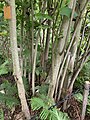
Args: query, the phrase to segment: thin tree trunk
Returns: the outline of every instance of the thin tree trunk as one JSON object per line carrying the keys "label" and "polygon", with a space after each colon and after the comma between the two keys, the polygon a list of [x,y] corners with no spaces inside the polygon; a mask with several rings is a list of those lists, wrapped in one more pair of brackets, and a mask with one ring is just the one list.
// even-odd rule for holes
{"label": "thin tree trunk", "polygon": [[70,59],[70,55],[68,55],[65,67],[61,81],[59,89],[59,92],[57,100],[59,101],[60,99],[61,94],[64,82],[66,73],[67,71],[68,66]]}
{"label": "thin tree trunk", "polygon": [[87,54],[89,49],[90,43],[90,35],[89,33],[87,40],[88,38],[87,42],[88,41],[86,46],[86,50],[82,58],[82,60],[76,70],[71,79],[71,81],[69,85],[69,91],[72,92],[73,86],[76,79],[82,68],[84,64],[87,60],[88,58]]}
{"label": "thin tree trunk", "polygon": [[17,41],[16,26],[16,19],[15,4],[15,0],[10,0],[11,10],[11,15],[12,17],[10,21],[10,35],[11,47],[12,53],[13,67],[14,76],[17,84],[18,92],[22,107],[22,111],[25,115],[25,116],[27,119],[28,120],[30,119],[30,114],[26,99],[25,95],[25,91],[23,82],[21,74],[20,66],[18,52],[17,45]]}
{"label": "thin tree trunk", "polygon": [[24,36],[24,9],[22,5],[22,13],[21,26],[21,36],[20,49],[20,66],[22,75],[23,77],[23,64],[24,60],[23,62],[23,56],[22,51],[23,53],[23,48]]}
{"label": "thin tree trunk", "polygon": [[90,82],[88,81],[86,81],[84,87],[85,85],[84,91],[83,100],[82,111],[81,120],[84,120],[85,118],[86,108],[88,100],[89,91],[90,87]]}
{"label": "thin tree trunk", "polygon": [[35,49],[34,59],[32,60],[34,60],[33,64],[32,73],[32,91],[34,96],[35,92],[35,74],[36,62],[37,53],[38,41],[39,37],[39,33],[36,34],[38,34],[37,37],[36,42],[35,46],[36,44]]}
{"label": "thin tree trunk", "polygon": [[[52,98],[54,94],[56,83],[56,82],[58,75],[59,69],[64,56],[64,52],[66,51],[64,51],[66,47],[67,37],[67,35],[68,37],[70,32],[68,31],[69,25],[69,19],[65,16],[64,15],[62,25],[61,26],[61,30],[63,38],[62,36],[61,39],[60,38],[56,45],[54,53],[55,55],[54,54],[55,59],[54,62],[54,66],[53,75],[54,73],[53,77],[53,81],[50,82],[50,86],[49,89],[51,90],[49,90],[51,94],[50,98],[51,97]],[[71,1],[70,5],[71,3],[72,5],[72,0]]]}
{"label": "thin tree trunk", "polygon": [[[56,82],[56,81],[58,74],[59,70],[63,55],[64,51],[65,43],[66,41],[65,40],[67,32],[68,27],[69,23],[68,25],[69,22],[66,17],[64,17],[61,29],[62,29],[63,33],[63,38],[59,40],[59,44],[58,42],[57,45],[54,55],[55,58],[54,63],[54,68],[53,72],[54,70],[53,75],[54,73],[53,77],[53,81],[50,82],[50,87],[48,88],[52,90],[49,90],[51,94],[51,98],[53,98],[55,88]],[[51,77],[50,76],[50,78],[51,78]]]}
{"label": "thin tree trunk", "polygon": [[[77,32],[76,32],[75,40],[74,40],[75,41],[72,47],[71,53],[72,52],[72,57],[70,62],[70,69],[71,69],[71,72],[72,72],[69,77],[69,80],[70,80],[69,82],[71,84],[71,81],[73,81],[72,85],[73,85],[75,80],[70,80],[70,77],[72,79],[71,75],[73,73],[73,69],[74,69],[74,63],[75,63],[76,53],[77,53],[77,47],[78,47],[79,38],[80,38],[80,30],[81,30],[81,25],[82,25],[82,19],[80,19],[80,23],[78,24],[78,26],[77,26]],[[80,10],[79,13],[83,13],[81,14],[81,18],[83,15],[85,11],[87,4],[88,3],[87,0],[84,1],[79,1],[80,3],[79,4],[80,4]],[[77,22],[78,22],[78,19],[77,19]],[[79,68],[79,69],[81,69]],[[80,71],[80,70],[79,70]],[[72,91],[72,90],[71,91]]]}
{"label": "thin tree trunk", "polygon": [[[52,98],[53,100],[53,95],[51,93],[53,92],[51,91],[54,83],[53,84],[54,78],[53,74],[54,76],[53,71],[54,73],[54,58],[55,60],[54,55],[54,37],[52,33],[52,60],[51,73],[51,79],[52,81],[50,85],[49,84],[48,96]],[[53,29],[52,32],[53,34]]]}
{"label": "thin tree trunk", "polygon": [[[44,54],[44,59],[45,65],[44,66],[46,69],[46,64],[48,59],[49,49],[50,37],[50,32],[51,30],[50,29],[52,28],[48,28],[47,31],[46,41]],[[51,25],[51,21],[49,19],[48,21],[48,26],[50,27]]]}
{"label": "thin tree trunk", "polygon": [[[55,94],[57,94],[58,86],[59,80],[61,76],[65,63],[68,56],[69,53],[70,55],[69,51],[72,45],[75,35],[74,33],[74,36],[71,41],[72,41],[69,46],[66,52],[66,54],[61,65],[60,70],[58,74],[56,85]],[[69,24],[68,28],[68,32],[66,36],[66,41],[70,35],[70,30],[72,23],[72,21],[75,9],[76,3],[76,1],[72,1],[74,2],[71,2],[70,7],[72,8],[73,7],[71,18]],[[75,33],[76,33],[76,32],[75,31]]]}

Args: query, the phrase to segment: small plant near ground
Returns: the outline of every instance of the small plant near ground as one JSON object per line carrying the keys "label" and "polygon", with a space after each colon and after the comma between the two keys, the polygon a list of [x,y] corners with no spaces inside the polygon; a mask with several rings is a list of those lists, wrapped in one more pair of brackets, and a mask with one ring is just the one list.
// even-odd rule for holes
{"label": "small plant near ground", "polygon": [[4,81],[0,86],[0,103],[2,103],[6,106],[11,109],[12,107],[19,104],[19,102],[16,96],[17,94],[17,90],[15,85],[13,85],[7,81]]}
{"label": "small plant near ground", "polygon": [[40,112],[39,117],[41,120],[69,120],[69,118],[67,114],[65,113],[63,113],[55,107],[56,108],[49,109],[49,107],[53,104],[55,103],[51,100],[51,99],[46,96],[42,95],[38,96],[40,97],[33,97],[31,100],[31,107],[33,111],[38,110]]}

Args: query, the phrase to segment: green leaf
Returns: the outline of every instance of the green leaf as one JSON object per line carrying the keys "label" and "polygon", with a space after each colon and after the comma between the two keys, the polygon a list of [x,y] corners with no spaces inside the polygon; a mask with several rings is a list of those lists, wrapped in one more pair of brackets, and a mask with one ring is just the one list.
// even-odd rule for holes
{"label": "green leaf", "polygon": [[9,95],[3,94],[5,93],[0,93],[0,102],[5,104],[9,107],[7,108],[11,108],[15,105],[18,105],[19,103],[18,99],[16,99],[16,98]]}
{"label": "green leaf", "polygon": [[35,72],[38,77],[40,73],[40,72],[37,68]]}
{"label": "green leaf", "polygon": [[69,118],[67,114],[65,113],[60,112],[57,108],[53,108],[52,110],[48,110],[48,109],[51,105],[51,102],[53,104],[52,100],[50,100],[47,96],[43,95],[40,95],[40,98],[37,98],[35,97],[31,99],[31,106],[33,110],[37,110],[41,111],[40,114],[40,119],[43,120],[69,120]]}
{"label": "green leaf", "polygon": [[60,9],[60,14],[63,15],[68,16],[66,17],[70,18],[71,12],[72,10],[68,7],[64,7]]}
{"label": "green leaf", "polygon": [[4,81],[0,86],[0,90],[4,90],[6,95],[11,95],[9,96],[13,95],[12,96],[17,93],[17,89],[15,85],[12,85],[12,84],[8,82],[8,80]]}
{"label": "green leaf", "polygon": [[45,29],[46,29],[51,27],[47,25],[41,25],[39,26],[38,27],[38,28]]}
{"label": "green leaf", "polygon": [[47,109],[43,109],[40,114],[40,116],[41,120],[46,120],[49,115],[49,110]]}
{"label": "green leaf", "polygon": [[43,107],[45,106],[45,105],[42,99],[35,97],[34,96],[31,100],[31,106],[33,110],[38,110]]}
{"label": "green leaf", "polygon": [[[72,12],[72,9],[68,7],[64,7],[60,9],[60,14],[63,15],[67,16],[69,19]],[[75,18],[79,15],[75,12],[73,17]]]}
{"label": "green leaf", "polygon": [[67,114],[62,112],[57,109],[54,108],[51,112],[50,115],[50,119],[53,120],[70,120]]}
{"label": "green leaf", "polygon": [[45,19],[52,20],[52,17],[47,14],[38,13],[34,16],[36,16],[36,18],[40,20],[41,19]]}
{"label": "green leaf", "polygon": [[74,14],[74,18],[76,18],[78,15],[79,14],[75,12]]}
{"label": "green leaf", "polygon": [[4,114],[3,109],[0,109],[0,120],[4,120]]}
{"label": "green leaf", "polygon": [[6,61],[0,66],[0,75],[7,74],[8,72],[8,70],[6,66],[6,65],[10,62]]}
{"label": "green leaf", "polygon": [[26,93],[29,89],[29,83],[26,77],[23,76],[22,79],[23,77],[23,81]]}
{"label": "green leaf", "polygon": [[80,93],[78,93],[73,96],[80,102],[82,102],[83,98],[82,94]]}
{"label": "green leaf", "polygon": [[0,13],[0,19],[3,15],[3,13]]}

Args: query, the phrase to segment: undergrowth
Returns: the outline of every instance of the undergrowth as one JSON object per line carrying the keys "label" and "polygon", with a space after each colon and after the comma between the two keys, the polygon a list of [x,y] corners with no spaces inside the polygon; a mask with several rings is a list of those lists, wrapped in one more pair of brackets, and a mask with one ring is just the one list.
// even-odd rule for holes
{"label": "undergrowth", "polygon": [[33,111],[36,111],[36,109],[39,113],[38,117],[42,120],[69,120],[69,118],[67,114],[62,112],[58,109],[56,107],[51,109],[48,108],[53,104],[55,103],[51,100],[51,99],[44,95],[40,95],[39,97],[33,97],[31,100],[31,107]]}

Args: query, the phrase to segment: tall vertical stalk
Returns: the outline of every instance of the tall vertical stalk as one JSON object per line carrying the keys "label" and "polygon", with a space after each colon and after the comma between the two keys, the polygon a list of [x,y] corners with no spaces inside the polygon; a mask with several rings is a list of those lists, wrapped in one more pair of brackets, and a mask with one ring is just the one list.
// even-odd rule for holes
{"label": "tall vertical stalk", "polygon": [[27,119],[28,120],[30,119],[30,114],[26,99],[25,95],[25,91],[23,82],[21,72],[20,66],[18,53],[17,44],[17,40],[16,25],[16,17],[15,4],[15,0],[10,0],[11,10],[11,15],[12,17],[10,21],[9,20],[10,30],[10,34],[11,48],[12,55],[13,65],[14,78],[15,78],[17,85],[19,97],[21,102],[22,110],[22,111],[25,115],[25,116]]}

